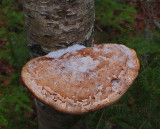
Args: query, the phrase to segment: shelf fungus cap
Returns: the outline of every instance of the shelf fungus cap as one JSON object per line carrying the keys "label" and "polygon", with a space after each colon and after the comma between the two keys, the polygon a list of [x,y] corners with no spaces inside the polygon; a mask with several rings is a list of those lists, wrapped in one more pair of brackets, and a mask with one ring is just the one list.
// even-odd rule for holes
{"label": "shelf fungus cap", "polygon": [[30,60],[22,69],[22,77],[23,81],[28,89],[32,92],[34,96],[44,103],[52,107],[61,112],[72,114],[81,114],[93,111],[107,106],[112,104],[121,98],[132,84],[139,72],[140,64],[135,51],[123,45],[117,44],[104,44],[93,47],[86,48],[73,52],[69,52],[59,57],[54,58],[46,57],[41,57]]}

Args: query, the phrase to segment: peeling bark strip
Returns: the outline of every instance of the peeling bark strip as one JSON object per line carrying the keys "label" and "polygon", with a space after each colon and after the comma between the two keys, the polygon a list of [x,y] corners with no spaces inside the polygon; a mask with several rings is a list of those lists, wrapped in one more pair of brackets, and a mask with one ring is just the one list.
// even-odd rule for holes
{"label": "peeling bark strip", "polygon": [[31,48],[35,46],[40,45],[43,51],[46,52],[52,51],[69,46],[75,44],[82,44],[86,46],[92,46],[93,41],[93,37],[94,15],[94,0],[23,0],[25,17],[26,24],[29,43],[29,45]]}

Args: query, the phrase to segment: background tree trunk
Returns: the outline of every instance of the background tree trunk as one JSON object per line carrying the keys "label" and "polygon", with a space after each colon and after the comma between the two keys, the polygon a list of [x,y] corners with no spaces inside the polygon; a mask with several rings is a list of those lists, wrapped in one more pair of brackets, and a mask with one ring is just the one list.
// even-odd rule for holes
{"label": "background tree trunk", "polygon": [[[67,47],[74,44],[81,44],[87,46],[93,46],[94,17],[94,0],[23,0],[24,13],[27,30],[29,51],[30,51],[31,58],[42,56],[48,53],[48,52],[57,50],[63,48]],[[71,125],[73,129],[87,129],[87,119],[85,114],[80,116],[61,113],[50,107],[35,99],[36,104],[39,123],[39,129],[71,129]]]}

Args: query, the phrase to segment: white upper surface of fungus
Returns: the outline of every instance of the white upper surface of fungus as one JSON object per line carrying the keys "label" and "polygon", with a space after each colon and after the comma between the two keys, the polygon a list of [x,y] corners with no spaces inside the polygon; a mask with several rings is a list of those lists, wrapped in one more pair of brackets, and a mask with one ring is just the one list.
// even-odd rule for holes
{"label": "white upper surface of fungus", "polygon": [[45,56],[45,57],[54,58],[58,58],[65,54],[66,53],[70,52],[74,52],[78,50],[80,50],[87,47],[85,47],[85,46],[77,44],[74,45],[69,47],[65,49],[61,49],[56,51],[51,52],[46,55]]}

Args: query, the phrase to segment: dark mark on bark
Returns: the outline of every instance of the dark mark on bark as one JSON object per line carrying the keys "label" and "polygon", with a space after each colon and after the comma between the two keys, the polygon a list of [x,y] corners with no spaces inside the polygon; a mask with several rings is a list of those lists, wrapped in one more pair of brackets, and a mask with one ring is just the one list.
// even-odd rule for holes
{"label": "dark mark on bark", "polygon": [[57,16],[64,17],[68,14],[68,11],[64,10],[62,10],[56,13],[59,15]]}
{"label": "dark mark on bark", "polygon": [[68,14],[67,13],[66,18],[73,18],[77,17],[77,14]]}
{"label": "dark mark on bark", "polygon": [[42,16],[45,16],[45,19],[52,19],[53,17],[48,13],[41,13]]}
{"label": "dark mark on bark", "polygon": [[54,29],[59,29],[59,25],[57,23],[54,27]]}
{"label": "dark mark on bark", "polygon": [[39,37],[38,36],[36,33],[33,33],[31,34],[35,37]]}
{"label": "dark mark on bark", "polygon": [[34,19],[35,19],[33,16],[29,15],[28,16],[29,18]]}
{"label": "dark mark on bark", "polygon": [[45,34],[44,37],[49,38],[51,38],[53,36],[49,34]]}
{"label": "dark mark on bark", "polygon": [[47,54],[48,53],[45,53],[42,49],[40,45],[36,44],[29,44],[28,47],[29,51],[33,53],[31,54],[35,56],[33,57],[43,56]]}

